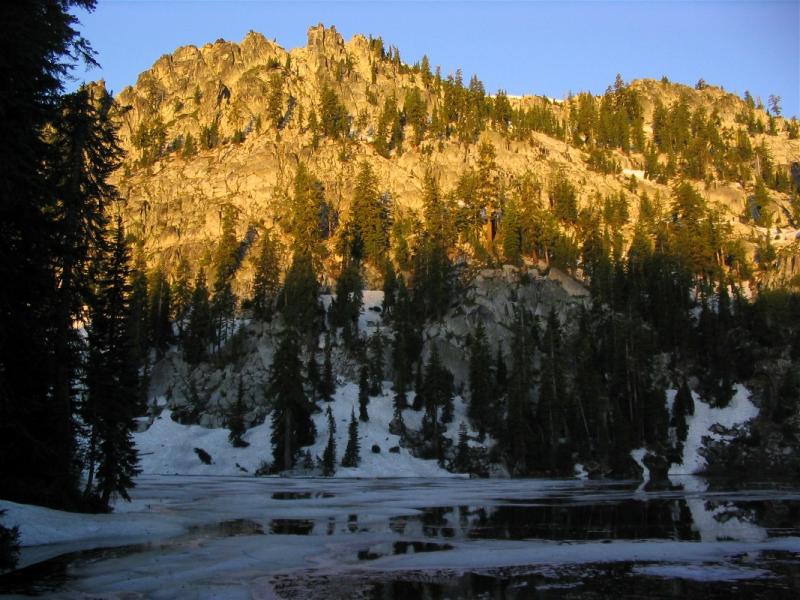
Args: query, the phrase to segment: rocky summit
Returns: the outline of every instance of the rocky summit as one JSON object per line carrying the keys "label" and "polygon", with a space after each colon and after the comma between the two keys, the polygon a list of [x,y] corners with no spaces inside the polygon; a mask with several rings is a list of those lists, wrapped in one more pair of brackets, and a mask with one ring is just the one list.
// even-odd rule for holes
{"label": "rocky summit", "polygon": [[[574,187],[578,210],[602,211],[604,198],[619,196],[626,209],[626,220],[614,224],[614,233],[631,242],[643,194],[668,202],[677,176],[689,181],[733,238],[743,243],[738,249],[749,263],[764,261],[758,249],[767,236],[772,246],[769,269],[758,269],[752,285],[797,285],[800,213],[795,187],[800,176],[800,145],[796,122],[767,112],[760,100],[739,97],[701,81],[694,88],[661,80],[618,81],[599,97],[583,93],[562,99],[488,93],[475,75],[468,84],[459,73],[444,75],[426,60],[410,66],[379,38],[357,35],[346,42],[334,27],[311,26],[306,47],[288,50],[252,30],[239,44],[221,39],[200,48],[188,45],[164,56],[116,96],[120,139],[127,155],[114,180],[125,202],[120,205],[128,231],[140,241],[147,264],[173,272],[182,256],[195,266],[208,261],[227,206],[237,211],[237,236],[285,225],[294,176],[301,162],[321,182],[327,207],[339,223],[348,222],[358,164],[368,161],[394,217],[421,217],[424,173],[433,171],[442,190],[463,205],[465,175],[488,167],[479,149],[491,146],[491,177],[508,197],[525,181],[535,182],[523,191],[523,202],[553,207],[555,187],[564,179]],[[237,277],[238,290],[249,290],[251,272],[246,262]]]}

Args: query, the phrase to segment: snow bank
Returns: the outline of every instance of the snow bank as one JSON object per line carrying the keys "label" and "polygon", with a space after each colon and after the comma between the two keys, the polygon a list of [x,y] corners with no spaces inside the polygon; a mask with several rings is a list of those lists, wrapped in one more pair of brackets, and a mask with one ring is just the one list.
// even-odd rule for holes
{"label": "snow bank", "polygon": [[[230,445],[227,428],[206,428],[195,425],[182,425],[172,420],[170,410],[165,410],[146,431],[133,435],[140,454],[142,475],[252,475],[263,461],[272,462],[271,425],[269,417],[265,423],[249,430],[243,437],[251,445],[246,448],[235,448]],[[396,477],[464,477],[449,472],[438,465],[436,461],[416,458],[405,448],[400,447],[400,437],[389,433],[388,426],[393,416],[393,394],[386,386],[380,396],[371,398],[368,408],[369,422],[359,422],[359,436],[361,463],[357,469],[338,466],[334,477],[356,477],[373,478]],[[331,407],[336,425],[337,464],[342,460],[347,444],[351,409],[358,415],[358,386],[353,383],[346,383],[337,389],[332,403],[318,402],[323,411],[312,416],[318,433],[315,443],[307,448],[313,458],[322,456],[328,440],[327,407]],[[456,443],[461,422],[469,425],[466,416],[466,404],[458,396],[455,401],[455,416],[444,434]],[[408,409],[403,412],[405,421],[409,428],[420,428],[422,413]],[[194,448],[200,448],[211,456],[213,463],[206,466],[200,459]],[[468,434],[473,437],[478,435],[468,426]],[[379,447],[379,453],[372,452],[373,444]],[[481,445],[471,440],[470,446]],[[389,452],[394,447],[398,452]]]}
{"label": "snow bank", "polygon": [[[400,447],[400,437],[389,432],[388,425],[393,417],[393,394],[385,384],[382,395],[370,399],[368,407],[369,422],[359,422],[360,464],[358,468],[338,467],[334,477],[367,477],[371,478],[394,477],[464,477],[449,472],[439,466],[436,461],[416,458],[406,448]],[[353,383],[347,383],[338,388],[333,401],[330,405],[336,425],[337,464],[341,461],[347,446],[351,409],[358,416],[358,386]],[[328,441],[328,426],[325,411],[329,403],[320,402],[323,412],[314,416],[317,433],[316,443],[309,448],[312,456],[322,456]],[[454,404],[454,419],[448,426],[445,436],[457,443],[459,427],[462,421],[468,425],[465,415],[467,407],[458,396]],[[406,427],[417,430],[421,425],[422,413],[408,409],[403,412]],[[380,453],[373,453],[372,445],[378,445]],[[478,435],[468,427],[468,435]],[[409,393],[409,401],[413,400],[413,393]],[[394,447],[400,452],[388,452]]]}
{"label": "snow bank", "polygon": [[[745,423],[758,415],[758,409],[750,400],[750,392],[742,385],[738,383],[735,387],[735,393],[728,406],[724,408],[713,408],[701,400],[696,394],[692,393],[695,408],[694,415],[687,416],[688,433],[683,452],[683,459],[681,464],[673,464],[669,471],[669,475],[687,475],[701,473],[706,466],[706,459],[701,453],[704,444],[702,439],[707,437],[717,441],[724,440],[725,436],[709,431],[713,425],[718,424],[726,428],[731,428]],[[668,399],[674,401],[674,394],[668,394]]]}
{"label": "snow bank", "polygon": [[[134,440],[140,455],[140,466],[144,475],[172,475],[176,474],[191,475],[236,475],[253,474],[262,462],[271,458],[271,428],[269,420],[265,423],[249,430],[242,438],[251,444],[246,448],[233,448],[228,439],[229,430],[225,428],[206,428],[196,425],[182,425],[172,420],[171,411],[165,409],[146,431],[134,435]],[[210,455],[213,462],[209,465],[203,464],[194,448],[200,448]]]}
{"label": "snow bank", "polygon": [[31,505],[18,504],[10,501],[0,500],[0,510],[8,511],[1,520],[6,527],[19,526],[21,546],[70,542],[78,540],[94,540],[113,539],[117,541],[122,538],[177,535],[183,531],[183,527],[176,523],[161,519],[152,513],[94,514],[69,513]]}

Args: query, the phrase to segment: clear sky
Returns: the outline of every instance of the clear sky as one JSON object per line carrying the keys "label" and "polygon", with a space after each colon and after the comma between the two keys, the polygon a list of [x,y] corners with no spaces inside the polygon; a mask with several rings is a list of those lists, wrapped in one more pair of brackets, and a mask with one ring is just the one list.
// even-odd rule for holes
{"label": "clear sky", "polygon": [[766,101],[770,93],[781,96],[784,115],[800,115],[800,1],[752,1],[720,0],[711,2],[630,0],[538,1],[436,1],[308,2],[193,0],[100,0],[94,13],[79,13],[83,32],[95,49],[103,69],[86,72],[81,66],[74,73],[78,81],[103,78],[115,93],[131,83],[160,56],[188,43],[199,46],[220,38],[239,42],[251,28],[289,49],[305,45],[307,28],[319,22],[334,26],[348,39],[355,33],[382,37],[387,45],[397,45],[405,62],[414,63],[427,53],[432,65],[441,65],[444,75],[462,67],[465,79],[476,73],[490,93],[502,87],[510,94],[534,93],[557,97],[586,89],[601,94],[620,72],[625,80],[666,75],[672,80],[693,85],[700,78],[741,95],[746,90]]}

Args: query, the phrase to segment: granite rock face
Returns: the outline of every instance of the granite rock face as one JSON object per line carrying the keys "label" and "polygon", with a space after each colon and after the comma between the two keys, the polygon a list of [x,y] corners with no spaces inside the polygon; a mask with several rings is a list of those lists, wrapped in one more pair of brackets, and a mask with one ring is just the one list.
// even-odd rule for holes
{"label": "granite rock face", "polygon": [[[219,235],[222,210],[232,206],[238,214],[239,235],[279,225],[286,217],[286,198],[300,161],[323,182],[326,199],[343,223],[347,219],[354,180],[359,162],[366,159],[376,172],[381,190],[388,193],[396,215],[420,210],[423,173],[432,168],[444,193],[453,189],[462,172],[478,166],[478,143],[465,145],[453,138],[443,141],[427,139],[415,146],[412,128],[407,125],[402,152],[395,151],[387,158],[378,154],[372,144],[385,101],[393,96],[401,107],[407,90],[418,89],[431,119],[444,100],[434,80],[426,85],[420,73],[385,50],[384,43],[358,35],[346,42],[334,27],[310,27],[306,46],[289,50],[251,30],[240,43],[218,40],[200,47],[186,46],[164,56],[117,95],[119,136],[128,157],[114,179],[124,200],[119,207],[129,232],[144,242],[143,253],[149,265],[161,264],[170,272],[182,256],[195,268],[207,261]],[[580,206],[596,203],[597,194],[625,193],[633,223],[638,212],[638,192],[669,198],[669,187],[637,177],[635,193],[628,175],[603,175],[587,168],[586,153],[539,132],[521,141],[488,128],[478,140],[494,145],[498,178],[506,183],[527,172],[542,182],[541,193],[527,202],[547,202],[547,185],[552,173],[561,172],[577,187]],[[631,83],[642,99],[647,133],[656,99],[668,104],[683,98],[691,109],[701,106],[716,109],[722,126],[732,126],[743,101],[717,88],[696,89],[644,80]],[[751,235],[751,227],[738,222],[751,194],[737,184],[697,182],[698,189],[742,238]],[[788,228],[789,196],[770,192],[776,205],[774,241],[779,260],[778,278],[788,281],[800,272],[795,230]],[[350,117],[350,134],[343,140],[315,139],[308,122],[312,112],[320,118],[321,90],[326,87],[332,89]],[[755,136],[751,143],[765,143],[776,164],[788,170],[800,163],[800,140],[790,140],[784,134]],[[541,97],[510,97],[511,105],[531,107],[545,102],[556,115],[564,114],[564,103]],[[615,158],[630,174],[642,171],[642,155],[616,153]],[[245,261],[237,283],[239,293],[247,291],[250,265]],[[186,157],[180,149],[190,135],[198,153]],[[214,130],[214,147],[204,147],[200,140]],[[156,159],[142,160],[154,144],[159,147]],[[280,117],[276,123],[270,115],[270,96]],[[621,234],[632,236],[631,224]]]}

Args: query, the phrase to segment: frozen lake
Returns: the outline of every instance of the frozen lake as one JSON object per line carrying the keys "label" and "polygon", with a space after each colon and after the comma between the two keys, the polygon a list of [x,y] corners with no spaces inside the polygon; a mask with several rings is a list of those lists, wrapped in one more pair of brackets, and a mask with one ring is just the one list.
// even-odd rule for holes
{"label": "frozen lake", "polygon": [[384,600],[422,598],[594,598],[605,597],[800,598],[800,485],[712,483],[697,477],[674,478],[671,486],[647,491],[637,483],[566,480],[392,479],[377,480],[186,477],[140,477],[130,505],[123,503],[113,515],[65,520],[28,517],[42,525],[26,538],[40,543],[23,547],[21,569],[0,579],[0,594],[41,594],[48,597],[159,598],[372,598]]}

